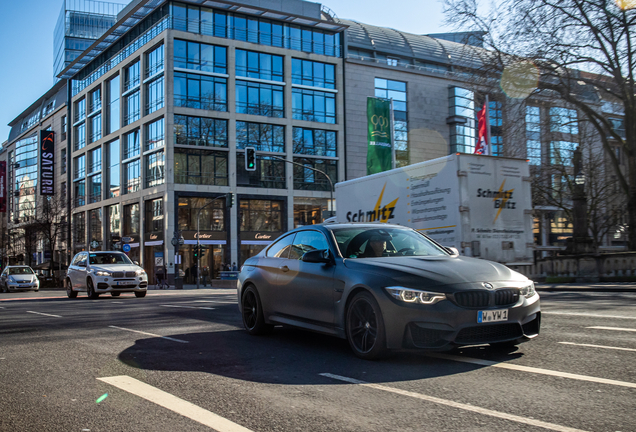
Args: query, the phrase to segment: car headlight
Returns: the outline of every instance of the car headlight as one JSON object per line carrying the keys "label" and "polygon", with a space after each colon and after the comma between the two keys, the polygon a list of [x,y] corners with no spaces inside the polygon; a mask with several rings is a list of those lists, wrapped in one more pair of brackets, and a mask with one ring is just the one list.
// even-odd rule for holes
{"label": "car headlight", "polygon": [[16,283],[16,280],[11,276],[9,276],[8,279],[10,282],[15,283]]}
{"label": "car headlight", "polygon": [[533,281],[528,286],[521,288],[520,293],[520,295],[524,296],[525,298],[529,298],[535,295],[537,293],[536,292]]}
{"label": "car headlight", "polygon": [[106,271],[101,271],[101,270],[99,271],[95,271],[94,275],[95,274],[97,276],[111,276],[111,273]]}
{"label": "car headlight", "polygon": [[391,287],[385,287],[385,290],[393,297],[398,300],[408,303],[431,305],[441,301],[446,300],[446,294],[442,293],[431,292],[396,286]]}
{"label": "car headlight", "polygon": [[136,275],[139,276],[146,275],[146,274],[145,270],[141,269],[136,271]]}

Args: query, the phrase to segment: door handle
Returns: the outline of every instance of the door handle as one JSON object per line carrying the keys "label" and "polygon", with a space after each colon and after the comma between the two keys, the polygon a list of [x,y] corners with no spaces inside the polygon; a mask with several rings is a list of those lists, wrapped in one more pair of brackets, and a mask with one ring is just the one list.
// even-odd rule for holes
{"label": "door handle", "polygon": [[289,268],[285,265],[281,266],[280,269],[284,272],[290,271],[289,270]]}

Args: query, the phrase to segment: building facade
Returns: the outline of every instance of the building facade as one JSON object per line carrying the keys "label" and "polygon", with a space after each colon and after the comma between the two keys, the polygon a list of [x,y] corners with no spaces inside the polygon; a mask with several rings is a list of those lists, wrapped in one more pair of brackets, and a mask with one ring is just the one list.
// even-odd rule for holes
{"label": "building facade", "polygon": [[[242,7],[206,8],[195,3],[163,2],[136,25],[145,31],[121,43],[122,50],[92,60],[71,78],[71,141],[69,162],[72,203],[72,251],[86,250],[94,240],[100,249],[122,248],[152,275],[156,266],[165,265],[172,276],[178,263],[187,283],[194,283],[197,271],[196,234],[205,248],[201,258],[201,271],[214,278],[225,265],[242,263],[282,233],[296,226],[321,222],[330,197],[328,180],[310,167],[326,173],[334,184],[344,178],[344,140],[343,77],[341,42],[343,26],[322,19],[319,5],[294,0],[272,5],[272,9]],[[248,146],[257,149],[256,170],[246,171],[245,150]],[[171,241],[177,234],[185,239],[176,258]],[[228,207],[226,193],[235,193],[235,205]]]}

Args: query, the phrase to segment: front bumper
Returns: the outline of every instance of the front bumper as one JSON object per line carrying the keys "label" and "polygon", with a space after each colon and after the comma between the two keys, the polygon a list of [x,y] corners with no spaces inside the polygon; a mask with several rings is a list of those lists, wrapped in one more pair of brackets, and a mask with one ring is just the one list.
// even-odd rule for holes
{"label": "front bumper", "polygon": [[497,309],[508,309],[508,320],[490,323],[478,323],[477,318],[479,310],[460,307],[447,300],[431,306],[419,305],[399,305],[389,299],[381,303],[387,336],[387,348],[396,350],[403,349],[446,350],[457,346],[509,342],[522,343],[539,335],[541,316],[539,296],[535,295],[529,299],[521,298],[516,304],[506,307],[484,308],[480,310]]}
{"label": "front bumper", "polygon": [[7,286],[9,290],[38,290],[39,288],[39,282],[19,283],[7,282]]}
{"label": "front bumper", "polygon": [[138,292],[147,290],[148,284],[147,276],[135,276],[137,277],[126,278],[96,277],[93,285],[96,293],[123,292]]}

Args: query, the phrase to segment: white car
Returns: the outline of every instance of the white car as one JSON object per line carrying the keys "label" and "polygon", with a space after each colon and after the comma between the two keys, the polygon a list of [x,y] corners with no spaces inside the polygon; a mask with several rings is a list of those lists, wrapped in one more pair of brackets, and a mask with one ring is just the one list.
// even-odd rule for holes
{"label": "white car", "polygon": [[68,298],[76,298],[78,292],[86,292],[89,298],[94,299],[103,293],[110,293],[113,297],[118,296],[122,293],[133,292],[136,297],[144,297],[147,291],[148,277],[144,269],[132,261],[124,253],[113,251],[104,252],[98,251],[77,253],[69,266],[65,283]]}
{"label": "white car", "polygon": [[4,293],[16,290],[30,290],[39,291],[39,280],[33,270],[28,266],[7,266],[0,276],[0,287]]}

